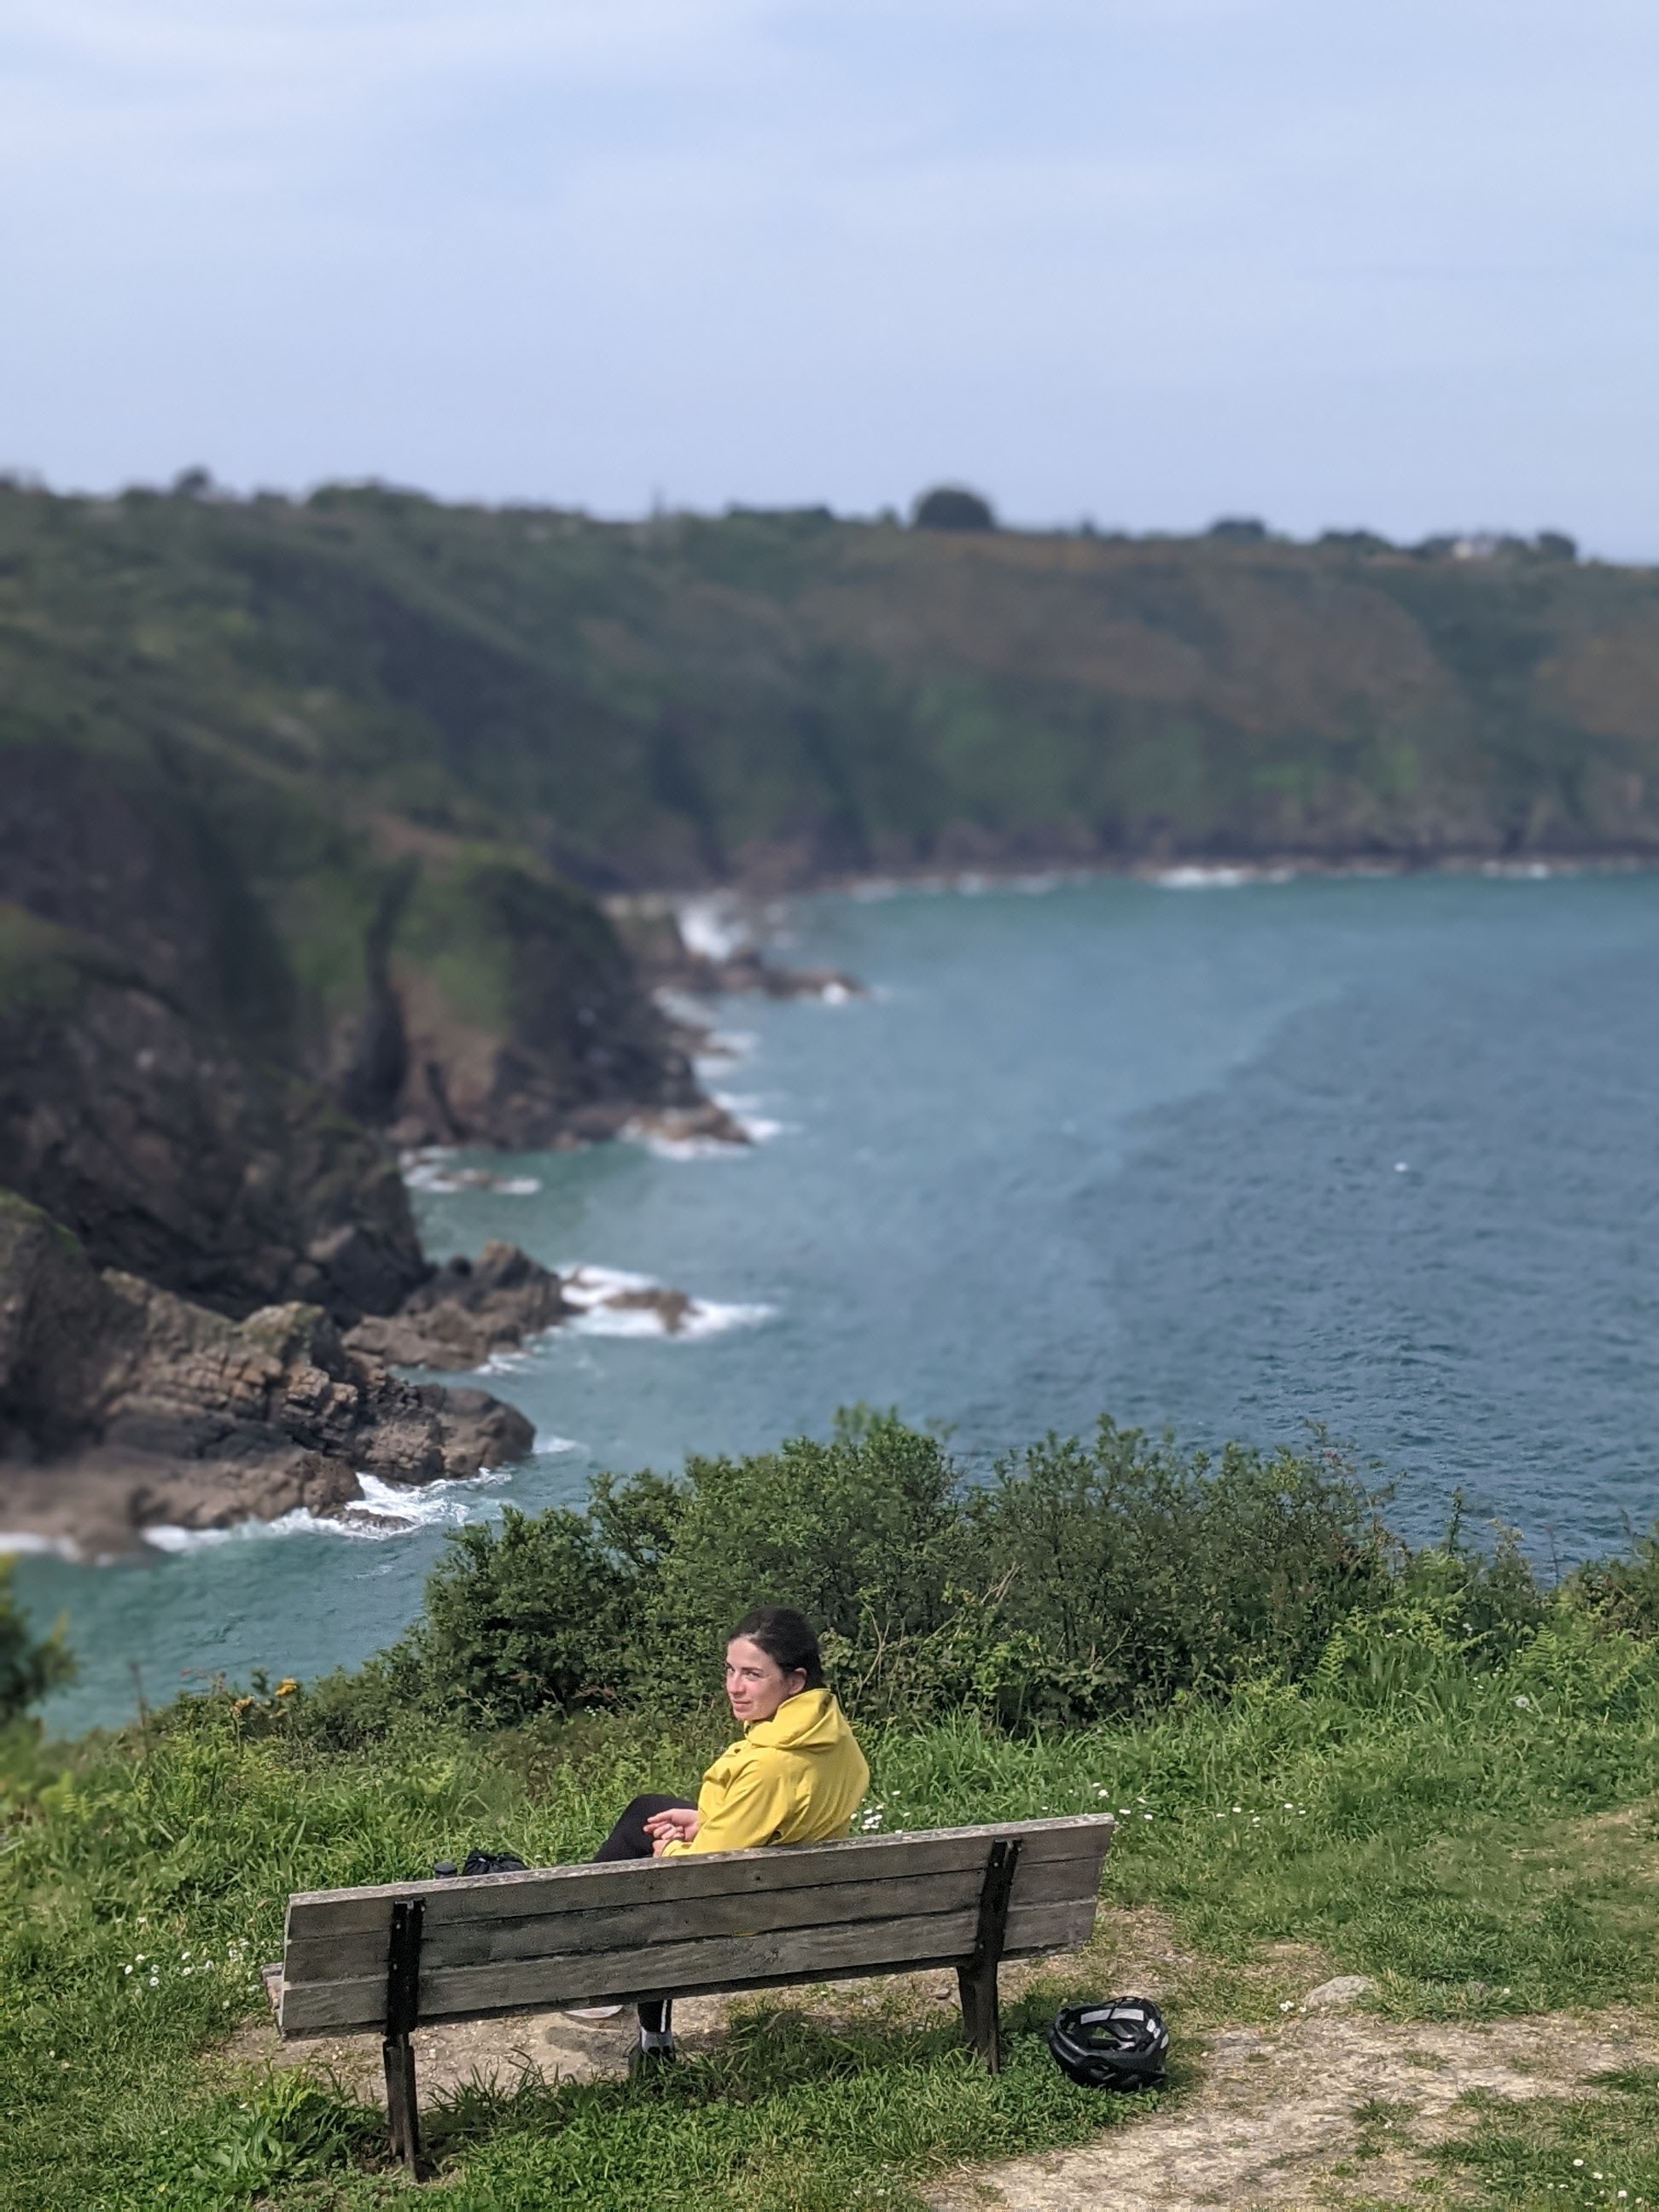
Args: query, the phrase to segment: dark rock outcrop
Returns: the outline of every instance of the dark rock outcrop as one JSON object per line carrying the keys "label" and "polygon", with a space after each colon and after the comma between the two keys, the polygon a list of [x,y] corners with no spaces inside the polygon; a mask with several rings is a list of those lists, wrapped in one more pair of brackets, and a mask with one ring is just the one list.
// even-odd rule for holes
{"label": "dark rock outcrop", "polygon": [[369,1003],[352,1046],[351,1067],[380,1067],[383,1087],[398,1078],[378,1115],[398,1146],[481,1143],[517,1151],[556,1147],[616,1136],[639,1110],[687,1112],[707,1105],[682,1042],[643,987],[632,957],[605,915],[584,895],[502,864],[459,866],[446,889],[447,927],[462,940],[485,940],[501,948],[494,1018],[483,1021],[395,946],[386,987]]}
{"label": "dark rock outcrop", "polygon": [[563,1297],[560,1279],[516,1247],[501,1241],[486,1243],[476,1261],[453,1258],[412,1293],[395,1316],[367,1317],[348,1334],[347,1347],[379,1361],[463,1371],[483,1364],[493,1353],[511,1349],[579,1310]]}
{"label": "dark rock outcrop", "polygon": [[474,1261],[456,1257],[434,1272],[394,1316],[368,1317],[346,1334],[346,1349],[399,1365],[463,1371],[516,1348],[534,1335],[597,1309],[651,1315],[666,1336],[680,1335],[702,1311],[693,1297],[677,1288],[615,1277],[580,1266],[562,1279],[512,1244],[492,1241]]}
{"label": "dark rock outcrop", "polygon": [[76,1233],[92,1257],[240,1319],[272,1302],[315,1302],[343,1326],[397,1310],[428,1273],[405,1193],[381,1128],[398,1145],[473,1143],[530,1149],[615,1136],[641,1112],[741,1140],[696,1085],[684,1042],[654,1005],[611,922],[587,896],[506,860],[462,852],[384,860],[295,804],[184,772],[179,748],[160,747],[149,761],[103,759],[64,747],[10,749],[0,787],[0,1184],[21,1193]]}
{"label": "dark rock outcrop", "polygon": [[347,1346],[330,1316],[317,1305],[285,1302],[235,1322],[117,1269],[96,1269],[78,1241],[39,1210],[9,1194],[0,1194],[0,1522],[104,1552],[128,1547],[144,1526],[220,1527],[304,1507],[319,1514],[340,1510],[357,1497],[359,1472],[410,1486],[466,1476],[526,1455],[534,1438],[525,1417],[482,1392],[408,1383],[360,1347]]}
{"label": "dark rock outcrop", "polygon": [[0,1182],[19,1191],[76,1231],[97,1264],[118,1267],[235,1317],[270,1303],[297,1298],[322,1305],[343,1323],[395,1307],[427,1271],[397,1164],[374,1136],[304,1079],[254,1065],[224,1036],[212,1036],[143,984],[88,972],[75,1003],[0,1008]]}
{"label": "dark rock outcrop", "polygon": [[75,1232],[98,1266],[120,1268],[235,1317],[282,1299],[319,1303],[343,1322],[395,1307],[427,1273],[405,1193],[386,1148],[302,1073],[295,1058],[290,983],[279,951],[245,885],[183,793],[173,815],[132,794],[112,768],[71,751],[10,750],[0,786],[0,1184],[22,1194]]}

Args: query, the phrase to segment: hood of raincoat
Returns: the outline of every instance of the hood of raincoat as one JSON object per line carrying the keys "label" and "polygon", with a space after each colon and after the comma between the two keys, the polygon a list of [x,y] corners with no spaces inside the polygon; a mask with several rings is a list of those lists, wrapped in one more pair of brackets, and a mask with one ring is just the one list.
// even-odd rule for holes
{"label": "hood of raincoat", "polygon": [[826,1748],[851,1740],[851,1730],[832,1692],[825,1686],[805,1690],[785,1701],[770,1718],[746,1725],[744,1738],[750,1744],[805,1752]]}
{"label": "hood of raincoat", "polygon": [[868,1767],[835,1696],[825,1687],[805,1690],[786,1700],[770,1719],[749,1724],[743,1737],[728,1747],[707,1771],[696,1804],[701,1820],[696,1838],[665,1846],[665,1856],[824,1840],[844,1835],[868,1788]]}

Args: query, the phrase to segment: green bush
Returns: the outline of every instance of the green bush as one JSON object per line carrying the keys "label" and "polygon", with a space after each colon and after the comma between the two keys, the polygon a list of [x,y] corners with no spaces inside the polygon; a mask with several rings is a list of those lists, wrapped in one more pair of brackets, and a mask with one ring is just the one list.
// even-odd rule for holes
{"label": "green bush", "polygon": [[1378,1604],[1392,1587],[1395,1549],[1350,1462],[1322,1442],[1303,1455],[1228,1444],[1218,1455],[1186,1454],[1103,1419],[1091,1444],[1050,1438],[998,1468],[989,1485],[961,1495],[967,1586],[985,1594],[984,1609],[998,1636],[990,1675],[981,1677],[1003,1721],[1073,1721],[1164,1705],[1183,1690],[1218,1689],[1261,1672],[1297,1678],[1316,1664],[1330,1634],[1352,1611]]}
{"label": "green bush", "polygon": [[75,1672],[75,1661],[64,1643],[61,1625],[44,1638],[35,1638],[16,1602],[12,1590],[13,1562],[0,1556],[0,1728],[18,1720],[56,1687],[71,1680]]}
{"label": "green bush", "polygon": [[1508,1530],[1484,1547],[1468,1541],[1460,1498],[1440,1543],[1413,1550],[1389,1532],[1358,1469],[1321,1437],[1305,1449],[1189,1451],[1103,1419],[1091,1440],[1048,1438],[969,1481],[937,1437],[862,1408],[842,1414],[829,1441],[799,1437],[749,1458],[691,1458],[683,1476],[598,1474],[586,1506],[458,1529],[428,1583],[423,1613],[403,1639],[357,1674],[328,1677],[307,1698],[306,1725],[319,1741],[345,1748],[384,1732],[404,1705],[492,1729],[586,1711],[683,1715],[710,1704],[725,1637],[745,1609],[763,1601],[797,1605],[818,1625],[835,1687],[861,1722],[921,1723],[964,1711],[996,1730],[1018,1732],[1153,1713],[1188,1696],[1221,1697],[1242,1682],[1319,1680],[1363,1702],[1441,1680],[1446,1661],[1478,1672],[1506,1665],[1552,1620],[1571,1618],[1592,1634],[1659,1635],[1659,1539],[1643,1539],[1630,1559],[1586,1565],[1551,1595]]}
{"label": "green bush", "polygon": [[1628,1558],[1591,1561],[1576,1569],[1566,1586],[1574,1601],[1609,1632],[1623,1631],[1643,1638],[1659,1638],[1659,1531],[1635,1539]]}
{"label": "green bush", "polygon": [[652,1705],[681,1711],[706,1698],[729,1626],[753,1603],[790,1602],[816,1620],[842,1696],[863,1719],[917,1718],[968,1707],[1004,1729],[1078,1721],[1162,1706],[1182,1692],[1214,1690],[1265,1670],[1293,1679],[1310,1671],[1341,1623],[1394,1595],[1398,1553],[1350,1463],[1328,1448],[1265,1455],[1234,1444],[1213,1459],[1103,1421],[1091,1443],[1051,1438],[999,1465],[983,1486],[967,1482],[939,1441],[886,1415],[843,1413],[828,1443],[798,1437],[767,1455],[689,1461],[684,1478],[599,1475],[585,1512],[506,1513],[500,1528],[464,1528],[430,1579],[423,1616],[355,1691],[337,1680],[321,1696],[336,1715],[392,1690],[439,1711],[502,1726],[548,1710]]}

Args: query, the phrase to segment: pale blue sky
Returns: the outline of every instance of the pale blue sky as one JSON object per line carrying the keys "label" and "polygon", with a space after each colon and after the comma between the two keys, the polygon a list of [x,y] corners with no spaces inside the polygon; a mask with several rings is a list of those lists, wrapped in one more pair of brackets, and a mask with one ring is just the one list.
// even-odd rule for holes
{"label": "pale blue sky", "polygon": [[1407,538],[1440,528],[1564,526],[1609,556],[1659,555],[1659,11],[1650,0],[8,0],[0,16],[0,460],[70,487],[161,480],[198,461],[240,489],[371,474],[441,492],[637,512],[649,505],[815,502],[867,513],[944,477],[981,485],[1011,519],[1182,529],[1243,511],[1298,533],[1364,523]]}

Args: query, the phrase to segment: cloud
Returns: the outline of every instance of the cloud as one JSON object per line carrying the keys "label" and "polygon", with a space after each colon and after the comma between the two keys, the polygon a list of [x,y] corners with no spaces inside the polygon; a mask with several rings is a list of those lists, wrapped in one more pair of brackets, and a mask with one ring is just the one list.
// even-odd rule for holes
{"label": "cloud", "polygon": [[9,289],[30,308],[0,370],[12,458],[92,483],[204,458],[240,480],[376,471],[436,485],[638,504],[664,479],[689,496],[902,498],[928,471],[980,475],[1014,513],[1096,511],[1148,521],[1244,502],[1279,517],[1520,520],[1560,482],[1633,531],[1658,489],[1636,472],[1659,339],[1650,238],[1659,159],[1646,108],[1659,53],[1659,14],[1625,1],[1399,0],[1388,10],[1331,9],[1328,0],[12,0],[0,38],[0,216]]}

